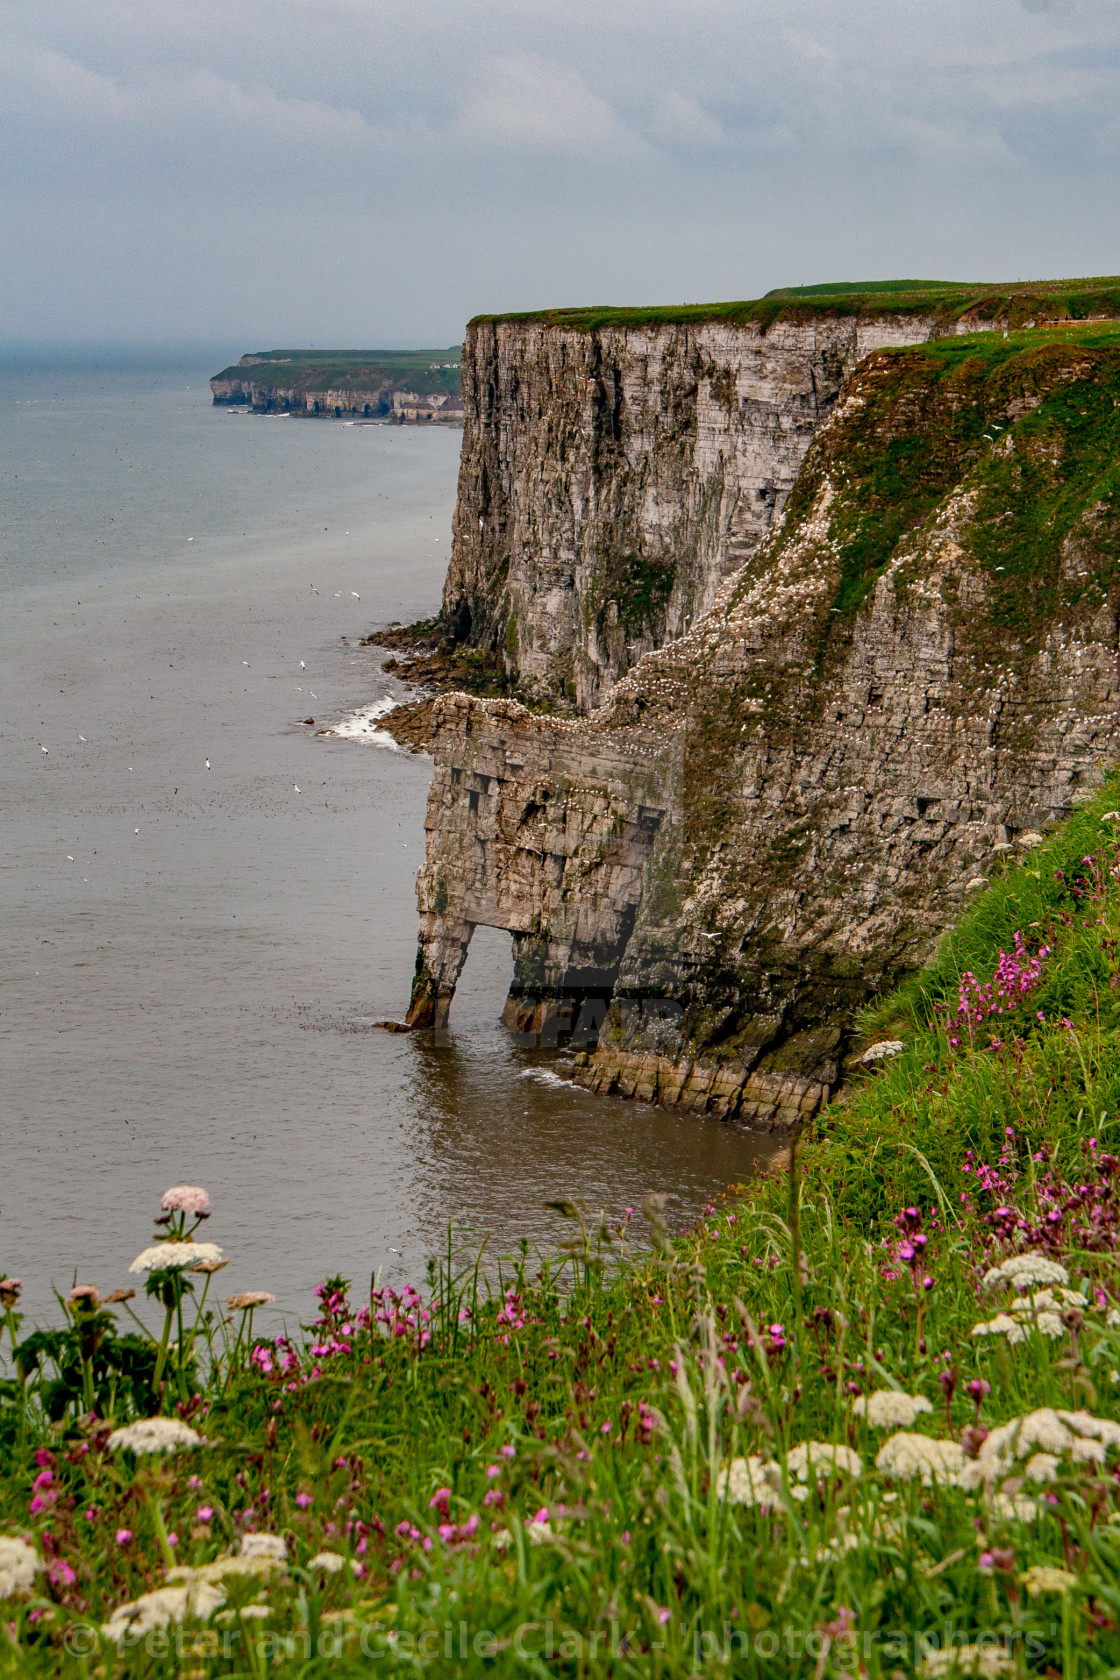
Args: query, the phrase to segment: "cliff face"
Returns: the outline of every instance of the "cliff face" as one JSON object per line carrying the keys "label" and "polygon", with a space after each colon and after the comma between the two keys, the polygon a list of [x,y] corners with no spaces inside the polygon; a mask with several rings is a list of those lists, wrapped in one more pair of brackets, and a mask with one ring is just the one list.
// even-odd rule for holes
{"label": "cliff face", "polygon": [[499,652],[523,691],[588,711],[642,653],[678,636],[711,605],[721,580],[744,563],[780,515],[817,426],[832,408],[844,373],[872,349],[928,337],[936,325],[929,317],[822,318],[777,323],[764,333],[758,323],[672,324],[584,331],[533,321],[476,322],[468,330],[462,365],[465,429],[457,514],[442,616],[458,637]]}
{"label": "cliff face", "polygon": [[[645,654],[586,721],[548,719],[507,702],[439,702],[413,1022],[425,1025],[445,1013],[471,927],[481,921],[515,930],[519,965],[508,1018],[531,1029],[603,1026],[578,1075],[593,1086],[776,1126],[812,1109],[834,1081],[854,1010],[923,959],[969,889],[1040,824],[1063,815],[1120,750],[1120,334],[1108,326],[1068,335],[950,339],[870,355],[850,377],[809,447],[780,525],[746,529],[747,500],[720,466],[710,509],[697,496],[677,518],[716,533],[734,496],[747,557],[721,583],[693,568],[689,588],[716,594],[710,609],[673,643]],[[550,486],[584,487],[580,509],[601,509],[589,477],[538,452],[535,467],[506,422],[484,448],[467,435],[460,525],[498,516],[489,478],[502,436],[512,438],[509,484],[539,485],[518,529],[549,529]],[[583,388],[589,426],[610,383],[570,367],[570,347],[542,343],[530,349],[518,399],[527,432],[547,425],[546,370],[562,397]],[[647,531],[673,529],[666,445],[627,458]],[[469,380],[502,353],[499,335],[471,352]],[[777,460],[788,439],[779,423],[767,435]],[[648,375],[665,413],[662,361]],[[615,503],[621,521],[635,517],[631,499]],[[564,592],[556,584],[547,594],[557,617]],[[492,387],[514,390],[512,366]]]}

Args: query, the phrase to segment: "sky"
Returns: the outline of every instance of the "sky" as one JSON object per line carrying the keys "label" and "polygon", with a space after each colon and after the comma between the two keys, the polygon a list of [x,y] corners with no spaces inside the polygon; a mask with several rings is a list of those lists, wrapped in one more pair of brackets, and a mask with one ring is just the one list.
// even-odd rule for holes
{"label": "sky", "polygon": [[364,0],[0,0],[0,342],[64,345],[226,343],[236,350],[286,345],[450,346],[473,313],[563,305],[668,303],[754,297],[777,285],[888,277],[1000,280],[1120,272],[1120,0]]}

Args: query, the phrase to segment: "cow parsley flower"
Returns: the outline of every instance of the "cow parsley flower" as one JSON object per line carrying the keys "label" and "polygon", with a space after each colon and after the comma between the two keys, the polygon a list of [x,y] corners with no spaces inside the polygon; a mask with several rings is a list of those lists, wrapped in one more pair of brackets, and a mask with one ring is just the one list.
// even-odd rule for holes
{"label": "cow parsley flower", "polygon": [[137,1454],[174,1451],[204,1444],[201,1435],[177,1418],[154,1417],[136,1421],[112,1432],[108,1438],[109,1449],[126,1448]]}
{"label": "cow parsley flower", "polygon": [[1068,1285],[1070,1275],[1065,1267],[1044,1255],[1034,1252],[1030,1252],[1010,1257],[997,1266],[989,1269],[984,1276],[984,1285],[990,1286],[1010,1281],[1020,1292],[1036,1284],[1047,1285]]}
{"label": "cow parsley flower", "polygon": [[853,1403],[853,1413],[858,1416],[865,1416],[869,1425],[875,1428],[902,1428],[912,1424],[918,1415],[932,1412],[931,1402],[923,1396],[913,1396],[893,1390],[879,1390],[866,1397],[860,1396]]}
{"label": "cow parsley flower", "polygon": [[965,1466],[959,1479],[961,1486],[975,1487],[983,1483],[991,1484],[1011,1470],[1016,1461],[1027,1457],[1036,1449],[1056,1460],[1068,1453],[1075,1462],[1102,1463],[1108,1449],[1120,1447],[1120,1424],[1083,1412],[1057,1411],[1051,1408],[1042,1408],[1015,1418],[989,1432],[976,1459]]}
{"label": "cow parsley flower", "polygon": [[34,1548],[23,1540],[15,1537],[0,1536],[0,1599],[6,1599],[17,1593],[29,1590],[33,1585],[36,1572],[43,1568],[42,1562]]}
{"label": "cow parsley flower", "polygon": [[1005,1335],[1012,1346],[1028,1340],[1028,1330],[1016,1319],[1005,1313],[1000,1313],[988,1321],[982,1321],[974,1326],[970,1333],[972,1337],[996,1335]]}
{"label": "cow parsley flower", "polygon": [[816,1473],[822,1470],[827,1473],[830,1468],[833,1472],[859,1477],[863,1471],[861,1457],[847,1445],[810,1441],[796,1446],[789,1451],[786,1461],[788,1474],[797,1476],[800,1482],[808,1482],[810,1468]]}
{"label": "cow parsley flower", "polygon": [[180,1185],[168,1189],[161,1198],[160,1207],[163,1212],[181,1211],[192,1214],[208,1213],[211,1209],[207,1190],[196,1186]]}
{"label": "cow parsley flower", "polygon": [[1042,1483],[1056,1480],[1060,1459],[1052,1453],[1039,1452],[1032,1455],[1024,1467],[1024,1475],[1027,1480]]}
{"label": "cow parsley flower", "polygon": [[1045,1592],[1054,1592],[1065,1593],[1076,1587],[1078,1579],[1075,1575],[1061,1568],[1047,1565],[1034,1565],[1021,1573],[1019,1579],[1033,1599]]}
{"label": "cow parsley flower", "polygon": [[241,1543],[240,1556],[253,1559],[266,1559],[279,1564],[287,1561],[287,1549],[283,1537],[261,1533],[250,1533],[245,1535]]}
{"label": "cow parsley flower", "polygon": [[876,1459],[876,1467],[890,1477],[907,1480],[919,1475],[923,1485],[950,1484],[959,1474],[965,1462],[964,1449],[956,1442],[931,1438],[914,1433],[900,1432],[891,1437],[880,1450]]}
{"label": "cow parsley flower", "polygon": [[201,1262],[222,1261],[222,1251],[219,1245],[208,1242],[204,1243],[168,1241],[156,1244],[142,1251],[128,1268],[131,1273],[153,1272],[189,1268]]}
{"label": "cow parsley flower", "polygon": [[771,1507],[780,1501],[781,1487],[781,1468],[774,1460],[765,1460],[759,1455],[752,1454],[748,1458],[736,1457],[718,1475],[716,1488],[717,1496],[727,1502],[749,1506]]}
{"label": "cow parsley flower", "polygon": [[1038,1502],[1022,1494],[1008,1494],[1001,1491],[990,1495],[988,1507],[991,1518],[997,1521],[1007,1521],[1030,1522],[1038,1517],[1040,1508]]}
{"label": "cow parsley flower", "polygon": [[230,1312],[246,1310],[273,1303],[276,1299],[274,1295],[265,1291],[246,1291],[228,1297],[226,1302],[227,1308]]}
{"label": "cow parsley flower", "polygon": [[119,1642],[127,1638],[134,1639],[150,1631],[166,1629],[171,1623],[178,1624],[188,1617],[203,1620],[224,1603],[226,1595],[223,1588],[201,1580],[187,1585],[160,1588],[116,1609],[102,1630],[109,1639]]}
{"label": "cow parsley flower", "polygon": [[348,1560],[342,1555],[332,1551],[325,1550],[320,1552],[310,1559],[307,1565],[308,1569],[316,1569],[328,1574],[335,1574],[343,1570]]}
{"label": "cow parsley flower", "polygon": [[931,1651],[924,1658],[920,1672],[928,1680],[937,1680],[947,1675],[975,1676],[982,1680],[997,1680],[997,1676],[1014,1671],[1014,1657],[1002,1646],[966,1644],[949,1646],[943,1649]]}

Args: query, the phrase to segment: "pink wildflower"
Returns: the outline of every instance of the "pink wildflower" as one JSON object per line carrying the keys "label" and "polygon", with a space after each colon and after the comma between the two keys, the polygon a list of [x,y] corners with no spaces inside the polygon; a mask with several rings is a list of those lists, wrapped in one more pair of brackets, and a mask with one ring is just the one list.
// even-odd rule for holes
{"label": "pink wildflower", "polygon": [[180,1211],[197,1215],[210,1212],[209,1194],[202,1187],[184,1185],[169,1188],[161,1198],[160,1207],[163,1212]]}
{"label": "pink wildflower", "polygon": [[131,1530],[125,1527],[120,1527],[116,1532],[115,1537],[115,1541],[118,1546],[128,1545],[133,1540],[133,1534]]}
{"label": "pink wildflower", "polygon": [[210,1505],[204,1504],[197,1509],[197,1521],[201,1523],[209,1523],[212,1519],[214,1514],[213,1509]]}

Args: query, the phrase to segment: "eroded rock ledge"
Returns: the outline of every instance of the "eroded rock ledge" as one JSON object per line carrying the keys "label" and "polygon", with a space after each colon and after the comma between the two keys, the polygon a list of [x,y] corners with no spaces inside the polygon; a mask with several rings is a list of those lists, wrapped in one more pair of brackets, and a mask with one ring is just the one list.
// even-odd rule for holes
{"label": "eroded rock ledge", "polygon": [[539,717],[512,702],[446,698],[436,703],[427,860],[420,876],[421,942],[410,1018],[419,1025],[444,1019],[474,924],[506,926],[515,934],[516,974],[506,1019],[539,1032],[572,1031],[581,1083],[771,1127],[811,1111],[835,1081],[855,1011],[925,958],[970,892],[1027,831],[1065,815],[1079,792],[1094,788],[1120,748],[1118,634],[1120,603],[1120,352],[1116,342],[1001,338],[878,352],[861,363],[811,445],[781,521],[719,588],[709,611],[677,641],[644,655],[586,720]]}

